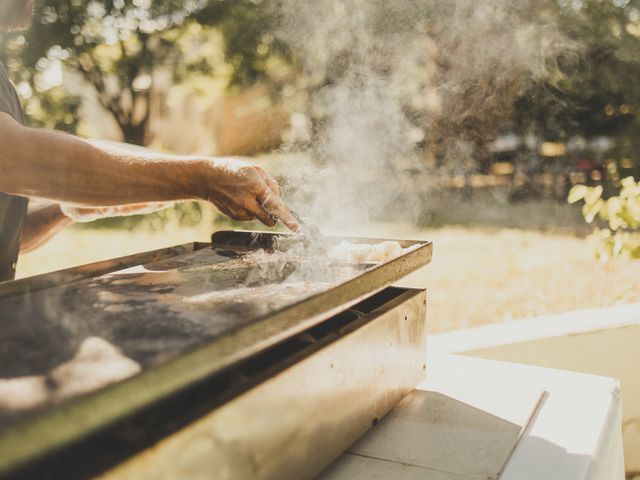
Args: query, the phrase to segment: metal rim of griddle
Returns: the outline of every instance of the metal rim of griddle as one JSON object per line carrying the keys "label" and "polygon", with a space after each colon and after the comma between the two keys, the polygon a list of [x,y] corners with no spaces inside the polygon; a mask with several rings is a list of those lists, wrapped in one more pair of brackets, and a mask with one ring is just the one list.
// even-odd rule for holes
{"label": "metal rim of griddle", "polygon": [[[37,456],[40,452],[75,441],[165,397],[227,368],[348,308],[397,281],[430,262],[432,257],[432,244],[429,240],[400,241],[400,244],[420,245],[403,255],[333,287],[261,318],[188,353],[120,382],[44,410],[24,420],[8,426],[0,435],[0,452],[11,453],[0,457],[0,476]],[[252,235],[255,239],[256,232],[228,231],[214,233],[211,246],[216,247],[216,238],[235,238],[239,235]],[[365,243],[379,242],[383,239],[356,239]],[[281,234],[258,232],[264,238]],[[196,245],[200,248],[208,244],[188,244],[182,248]],[[125,262],[112,261],[123,268]],[[28,290],[28,281],[21,288]]]}
{"label": "metal rim of griddle", "polygon": [[200,241],[186,244],[159,249],[96,262],[84,265],[10,281],[0,282],[0,299],[24,294],[71,283],[89,278],[98,276],[134,266],[163,260],[190,253],[211,245]]}

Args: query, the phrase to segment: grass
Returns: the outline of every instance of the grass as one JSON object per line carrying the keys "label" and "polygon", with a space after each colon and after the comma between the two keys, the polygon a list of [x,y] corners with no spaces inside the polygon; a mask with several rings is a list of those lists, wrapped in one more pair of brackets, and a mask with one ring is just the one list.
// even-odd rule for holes
{"label": "grass", "polygon": [[[434,260],[429,266],[413,274],[402,282],[406,286],[429,288],[429,331],[436,332],[480,325],[536,315],[640,301],[640,262],[618,259],[608,264],[602,264],[593,259],[590,246],[583,239],[567,233],[553,233],[505,228],[471,227],[445,227],[434,229],[424,229],[402,224],[379,223],[340,234],[397,238],[429,239],[434,241]],[[42,248],[21,258],[18,264],[18,276],[22,277],[104,259],[192,241],[207,241],[213,228],[211,221],[205,221],[198,227],[184,229],[171,224],[163,230],[152,231],[143,229],[131,231],[102,229],[70,228],[62,232]]]}
{"label": "grass", "polygon": [[640,301],[640,263],[622,259],[606,264],[594,261],[590,247],[583,239],[571,236],[518,230],[491,230],[456,228],[447,228],[426,234],[435,242],[434,260],[431,266],[409,280],[428,287],[430,297],[431,331],[443,331],[538,315]]}

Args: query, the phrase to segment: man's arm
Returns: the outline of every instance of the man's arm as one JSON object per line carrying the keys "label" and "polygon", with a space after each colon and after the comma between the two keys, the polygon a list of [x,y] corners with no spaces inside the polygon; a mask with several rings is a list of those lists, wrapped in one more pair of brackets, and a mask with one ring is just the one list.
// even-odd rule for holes
{"label": "man's arm", "polygon": [[58,204],[47,203],[39,206],[33,209],[30,209],[24,223],[20,246],[20,254],[27,253],[39,247],[47,241],[64,227],[73,223],[73,221],[63,214]]}
{"label": "man's arm", "polygon": [[76,222],[85,223],[102,218],[146,214],[169,208],[173,203],[128,204],[120,206],[106,207],[80,207],[47,202],[36,202],[35,206],[30,203],[28,213],[23,226],[20,248],[20,254],[27,253],[40,247],[61,230],[65,227]]}
{"label": "man's arm", "polygon": [[257,218],[270,227],[279,219],[290,229],[298,231],[299,225],[282,201],[277,183],[259,167],[235,158],[205,158],[151,154],[143,150],[93,145],[74,136],[55,132],[23,127],[6,114],[0,113],[0,191],[17,195],[45,198],[61,202],[89,206],[105,206],[190,199],[204,199],[212,202],[225,214],[237,220],[249,220]]}

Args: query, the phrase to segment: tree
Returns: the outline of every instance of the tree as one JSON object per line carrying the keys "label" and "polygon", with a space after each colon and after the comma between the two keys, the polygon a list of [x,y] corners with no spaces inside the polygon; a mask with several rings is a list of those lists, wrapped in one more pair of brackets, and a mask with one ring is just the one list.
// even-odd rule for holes
{"label": "tree", "polygon": [[[160,68],[173,72],[175,81],[179,82],[188,74],[196,72],[210,73],[212,65],[204,58],[185,54],[183,39],[186,35],[197,35],[201,30],[192,28],[196,23],[195,15],[206,24],[213,25],[225,18],[233,2],[194,0],[185,1],[169,0],[111,0],[83,2],[76,0],[40,0],[31,28],[3,43],[5,59],[10,53],[14,61],[8,63],[18,83],[26,82],[38,94],[38,77],[46,70],[58,65],[77,73],[94,89],[100,103],[116,122],[126,142],[142,145],[146,144],[151,112],[151,98],[157,73]],[[51,107],[54,118],[76,113],[77,103],[70,94],[66,99],[55,104],[43,102],[42,108]],[[40,92],[40,98],[45,98],[45,93]]]}
{"label": "tree", "polygon": [[283,82],[275,78],[279,76],[273,72],[275,62],[280,69],[295,65],[296,61],[287,43],[274,34],[282,17],[283,7],[280,0],[245,0],[227,1],[226,9],[220,10],[219,0],[214,0],[208,2],[194,17],[202,25],[213,26],[221,32],[224,40],[225,57],[232,69],[229,85],[232,88],[244,88],[259,82],[265,83],[277,93]]}
{"label": "tree", "polygon": [[558,0],[552,17],[566,37],[579,46],[577,53],[573,58],[558,62],[549,78],[532,86],[518,101],[516,118],[520,129],[525,130],[532,126],[546,138],[552,140],[563,140],[575,135],[590,138],[605,135],[616,139],[615,151],[610,153],[617,158],[606,167],[610,178],[615,184],[622,175],[640,175],[640,165],[636,153],[640,147],[637,133],[640,128],[640,88],[635,80],[640,74],[640,0],[620,1],[585,0],[581,2],[569,2]]}
{"label": "tree", "polygon": [[205,55],[193,54],[191,46],[208,42],[211,27],[221,31],[224,38],[225,57],[232,68],[230,86],[245,87],[269,76],[269,59],[278,56],[286,63],[291,61],[284,44],[267,33],[278,16],[271,3],[248,0],[94,0],[87,2],[76,0],[39,0],[30,30],[17,34],[6,35],[0,46],[0,55],[8,66],[16,82],[34,94],[26,110],[35,125],[53,127],[73,131],[77,125],[77,110],[81,100],[72,94],[63,95],[60,89],[51,89],[41,81],[42,72],[58,65],[78,74],[94,89],[100,103],[116,122],[126,142],[141,145],[148,143],[148,133],[151,116],[151,99],[157,72],[161,69],[172,72],[174,84],[179,84],[192,74],[213,74],[213,65]]}

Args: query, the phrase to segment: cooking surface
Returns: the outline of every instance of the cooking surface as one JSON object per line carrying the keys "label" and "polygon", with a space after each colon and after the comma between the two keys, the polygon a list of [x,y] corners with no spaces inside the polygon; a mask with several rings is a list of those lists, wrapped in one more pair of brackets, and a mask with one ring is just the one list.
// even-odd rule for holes
{"label": "cooking surface", "polygon": [[[260,342],[279,337],[279,328],[292,330],[307,317],[302,309],[311,300],[321,301],[327,312],[317,312],[317,307],[309,306],[314,315],[326,313],[326,319],[336,307],[381,288],[428,261],[426,253],[417,251],[403,256],[416,258],[413,262],[397,259],[384,265],[366,264],[342,264],[330,261],[306,248],[286,245],[286,252],[260,248],[264,246],[248,233],[230,233],[231,237],[219,236],[211,246],[190,253],[69,284],[0,299],[0,427],[10,424],[25,414],[44,406],[88,393],[167,363],[184,355],[241,332],[244,328],[291,310],[293,316],[285,317],[287,322],[268,324],[268,332],[258,336]],[[379,270],[366,285],[348,283]],[[430,259],[430,245],[404,241],[403,246],[428,246]],[[267,246],[276,237],[266,234]],[[238,352],[247,346],[236,341]]]}
{"label": "cooking surface", "polygon": [[2,340],[0,355],[0,378],[44,373],[74,354],[83,338],[98,336],[117,346],[128,357],[146,367],[181,353],[290,303],[294,303],[358,274],[366,268],[358,265],[335,266],[316,272],[314,281],[295,276],[305,267],[304,263],[280,253],[251,252],[234,259],[223,255],[212,249],[204,249],[177,258],[119,272],[65,286],[48,289],[28,295],[5,299],[0,302],[0,325]]}

